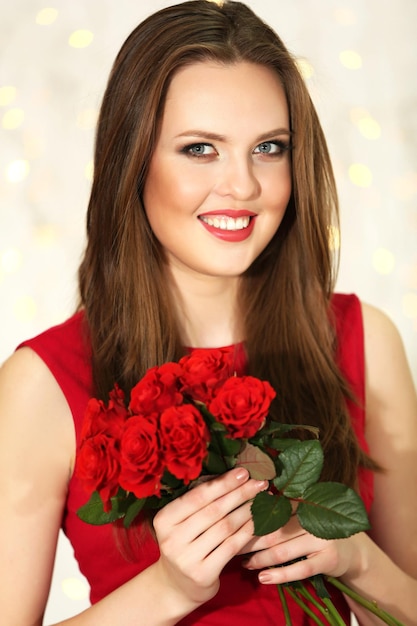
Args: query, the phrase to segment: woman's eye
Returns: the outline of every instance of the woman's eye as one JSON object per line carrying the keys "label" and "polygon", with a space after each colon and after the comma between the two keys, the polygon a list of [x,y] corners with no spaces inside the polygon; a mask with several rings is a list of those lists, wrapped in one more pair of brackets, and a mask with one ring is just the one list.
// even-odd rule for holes
{"label": "woman's eye", "polygon": [[282,155],[285,151],[289,149],[289,144],[281,141],[273,140],[275,141],[269,141],[263,142],[255,147],[254,153],[278,156]]}
{"label": "woman's eye", "polygon": [[185,146],[182,150],[182,152],[190,156],[195,157],[201,157],[210,156],[216,153],[215,149],[211,144],[205,143],[196,143]]}

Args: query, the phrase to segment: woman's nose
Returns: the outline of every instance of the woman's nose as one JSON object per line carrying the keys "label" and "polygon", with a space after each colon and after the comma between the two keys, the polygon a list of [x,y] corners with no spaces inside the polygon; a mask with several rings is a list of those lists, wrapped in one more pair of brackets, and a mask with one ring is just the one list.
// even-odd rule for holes
{"label": "woman's nose", "polygon": [[219,195],[226,196],[230,196],[238,200],[250,200],[255,198],[259,195],[260,189],[260,184],[256,176],[253,163],[250,159],[241,157],[233,157],[222,163],[221,171],[216,186],[216,190]]}

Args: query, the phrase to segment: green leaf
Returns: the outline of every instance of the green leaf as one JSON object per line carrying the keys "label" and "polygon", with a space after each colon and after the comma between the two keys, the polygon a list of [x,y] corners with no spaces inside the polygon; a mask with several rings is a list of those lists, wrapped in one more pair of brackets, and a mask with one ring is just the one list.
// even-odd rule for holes
{"label": "green leaf", "polygon": [[303,496],[303,501],[299,503],[297,510],[297,516],[302,527],[309,532],[318,537],[326,539],[335,539],[348,537],[358,532],[368,530],[370,526],[366,511],[363,502],[354,490],[342,484],[333,482],[324,482],[313,485],[306,490]]}
{"label": "green leaf", "polygon": [[135,499],[131,505],[127,509],[126,513],[124,517],[123,524],[125,528],[128,528],[135,518],[143,508],[147,498],[142,498],[140,499]]}
{"label": "green leaf", "polygon": [[223,474],[227,470],[233,467],[235,462],[235,458],[225,457],[212,450],[209,450],[208,456],[204,462],[204,466],[207,473],[210,474],[216,475]]}
{"label": "green leaf", "polygon": [[221,446],[223,454],[227,456],[234,456],[238,454],[240,450],[242,445],[241,441],[229,438],[230,437],[222,437],[221,442]]}
{"label": "green leaf", "polygon": [[[202,415],[206,423],[210,428],[218,423],[215,419],[212,413],[209,411],[204,403],[199,401],[192,402],[198,409]],[[221,425],[223,428],[225,427]]]}
{"label": "green leaf", "polygon": [[221,423],[217,425],[221,427],[220,429],[210,427],[210,431],[212,436],[208,447],[209,451],[217,454],[220,458],[224,459],[223,468],[223,472],[233,467],[235,463],[230,464],[229,457],[235,457],[240,451],[242,444],[240,440],[233,439],[227,436],[227,432]]}
{"label": "green leaf", "polygon": [[321,598],[328,598],[330,599],[331,597],[325,585],[325,583],[322,574],[318,574],[313,576],[309,579],[313,585],[316,591],[317,595]]}
{"label": "green leaf", "polygon": [[287,438],[285,439],[278,438],[278,439],[274,438],[270,438],[272,439],[268,440],[267,445],[271,448],[275,450],[282,451],[284,451],[288,448],[300,442],[300,440],[298,439]]}
{"label": "green leaf", "polygon": [[92,493],[92,494],[88,502],[77,510],[77,516],[83,521],[93,525],[104,525],[115,521],[124,516],[124,511],[119,508],[119,500],[115,497],[111,498],[112,510],[106,513],[103,508],[103,503],[97,491]]}
{"label": "green leaf", "polygon": [[270,421],[257,433],[261,436],[273,434],[277,434],[282,435],[293,431],[300,430],[306,430],[311,433],[318,439],[319,430],[318,428],[310,425],[286,424],[279,423],[279,422]]}
{"label": "green leaf", "polygon": [[259,448],[247,442],[242,451],[237,455],[236,464],[247,469],[251,477],[251,478],[259,480],[272,480],[276,475],[276,471],[274,463],[270,457]]}
{"label": "green leaf", "polygon": [[277,489],[281,491],[289,498],[299,498],[303,496],[305,489],[316,482],[319,478],[322,470],[323,462],[323,452],[320,443],[316,440],[311,441],[303,441],[297,442],[279,455],[279,459],[283,467],[281,474],[273,482]]}
{"label": "green leaf", "polygon": [[259,492],[256,496],[252,504],[251,509],[254,525],[254,535],[259,536],[268,534],[280,528],[286,524],[290,518],[292,513],[291,501],[284,496],[279,496],[264,492]]}
{"label": "green leaf", "polygon": [[165,470],[163,476],[162,481],[161,481],[163,485],[170,488],[175,489],[181,486],[182,485],[182,481],[176,477],[167,470]]}

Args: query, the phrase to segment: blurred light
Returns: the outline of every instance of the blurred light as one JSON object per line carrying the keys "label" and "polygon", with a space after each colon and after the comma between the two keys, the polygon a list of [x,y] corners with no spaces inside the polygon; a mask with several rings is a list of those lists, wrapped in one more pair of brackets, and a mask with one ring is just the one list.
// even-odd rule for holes
{"label": "blurred light", "polygon": [[353,70],[362,68],[362,59],[359,53],[352,50],[346,50],[339,53],[339,59],[342,65],[348,69],[352,69]]}
{"label": "blurred light", "polygon": [[22,264],[22,254],[20,250],[16,248],[12,247],[4,250],[0,255],[0,270],[6,274],[11,274],[17,272],[20,268]]}
{"label": "blurred light", "polygon": [[86,47],[90,45],[94,37],[93,33],[88,30],[79,29],[81,30],[74,31],[70,36],[69,41],[69,46],[76,48],[82,48]]}
{"label": "blurred light", "polygon": [[13,130],[17,128],[22,125],[25,115],[23,110],[19,108],[12,108],[7,111],[3,116],[2,121],[2,127],[7,130]]}
{"label": "blurred light", "polygon": [[58,15],[58,9],[49,7],[51,8],[45,8],[39,11],[37,15],[35,20],[38,25],[49,25],[53,23],[56,19]]}
{"label": "blurred light", "polygon": [[300,58],[296,60],[296,64],[299,71],[301,75],[304,79],[308,79],[312,77],[314,74],[314,69],[310,62],[305,59],[301,58]]}
{"label": "blurred light", "polygon": [[402,301],[402,305],[403,311],[405,316],[412,319],[417,319],[417,293],[409,292],[404,295]]}
{"label": "blurred light", "polygon": [[14,312],[15,316],[19,321],[26,322],[31,321],[35,317],[37,308],[35,301],[31,296],[22,296],[15,301],[14,306]]}
{"label": "blurred light", "polygon": [[372,140],[378,139],[381,135],[381,128],[379,124],[376,120],[371,117],[361,119],[358,123],[358,128],[362,135],[366,138]]}
{"label": "blurred light", "polygon": [[94,174],[94,163],[91,159],[85,167],[84,172],[86,179],[92,182]]}
{"label": "blurred light", "polygon": [[30,166],[27,160],[19,159],[10,163],[6,171],[6,175],[8,180],[13,183],[20,182],[24,180],[27,176],[30,170]]}
{"label": "blurred light", "polygon": [[394,270],[395,264],[395,257],[393,253],[387,249],[383,248],[379,248],[374,251],[372,259],[372,263],[375,270],[379,273],[384,275],[389,274]]}
{"label": "blurred light", "polygon": [[17,90],[14,86],[6,85],[8,86],[4,86],[0,87],[0,106],[6,106],[10,104],[15,100],[17,94]]}
{"label": "blurred light", "polygon": [[88,597],[88,588],[86,584],[80,579],[76,578],[67,578],[62,580],[61,585],[63,591],[66,596],[72,600],[79,600],[84,599]]}
{"label": "blurred light", "polygon": [[354,163],[349,168],[349,177],[352,183],[360,187],[369,187],[372,183],[372,173],[366,165],[358,163]]}
{"label": "blurred light", "polygon": [[97,109],[85,109],[79,113],[77,117],[77,126],[85,130],[91,129],[95,128],[98,116],[98,112]]}
{"label": "blurred light", "polygon": [[334,226],[330,226],[328,230],[329,240],[329,245],[331,250],[339,250],[340,248],[340,229]]}
{"label": "blurred light", "polygon": [[350,112],[350,117],[352,121],[358,128],[362,135],[368,139],[378,139],[381,135],[381,128],[379,124],[371,115],[368,110],[361,107],[354,107]]}
{"label": "blurred light", "polygon": [[57,230],[55,226],[51,224],[44,224],[36,229],[35,234],[36,243],[42,248],[48,248],[52,246],[56,243],[58,239],[58,235]]}

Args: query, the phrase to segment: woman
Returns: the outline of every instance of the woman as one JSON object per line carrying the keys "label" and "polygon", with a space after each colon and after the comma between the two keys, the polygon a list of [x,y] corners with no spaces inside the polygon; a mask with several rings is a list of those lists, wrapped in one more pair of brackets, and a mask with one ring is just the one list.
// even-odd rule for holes
{"label": "woman", "polygon": [[[88,244],[80,270],[80,310],[70,320],[25,343],[4,365],[0,379],[0,467],[2,504],[0,591],[2,615],[9,626],[40,626],[47,598],[60,523],[72,542],[80,567],[90,581],[93,607],[61,624],[185,625],[266,624],[285,622],[274,585],[322,573],[336,576],[408,625],[417,624],[412,599],[417,591],[416,540],[417,514],[412,495],[416,485],[417,400],[399,336],[385,316],[351,296],[333,295],[334,272],[327,230],[337,219],[336,191],[325,141],[311,101],[293,60],[279,38],[243,4],[226,1],[222,6],[199,0],[167,8],[146,19],[128,38],[115,61],[103,102],[97,132],[94,178],[88,212]],[[177,359],[192,347],[212,349],[227,345],[235,358],[233,366],[270,381],[278,393],[271,415],[284,422],[309,423],[319,427],[326,460],[322,478],[342,481],[359,489],[370,512],[372,531],[337,541],[324,541],[307,534],[294,520],[272,535],[254,539],[249,501],[268,484],[250,479],[246,471],[239,468],[192,490],[165,507],[154,519],[155,537],[143,537],[127,561],[110,526],[92,527],[78,520],[76,510],[88,499],[73,468],[87,399],[93,395],[106,399],[116,380],[127,393],[150,366]],[[377,619],[349,600],[350,607],[362,625],[378,624]],[[294,624],[314,623],[295,607],[291,606]],[[348,621],[348,605],[337,592],[333,599]]]}

